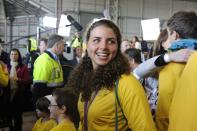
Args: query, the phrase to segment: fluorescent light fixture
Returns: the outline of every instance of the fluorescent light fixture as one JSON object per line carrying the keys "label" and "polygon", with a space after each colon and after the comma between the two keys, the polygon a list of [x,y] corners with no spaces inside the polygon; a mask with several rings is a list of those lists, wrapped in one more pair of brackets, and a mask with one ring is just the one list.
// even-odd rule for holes
{"label": "fluorescent light fixture", "polygon": [[45,27],[49,27],[56,28],[56,26],[57,18],[45,16],[43,19],[43,26]]}
{"label": "fluorescent light fixture", "polygon": [[154,18],[154,19],[141,20],[142,29],[143,33],[143,39],[146,40],[155,40],[157,39],[160,32],[160,23],[158,18]]}
{"label": "fluorescent light fixture", "polygon": [[72,24],[68,21],[67,16],[68,15],[62,14],[60,18],[60,23],[59,24],[58,33],[59,35],[69,37],[70,35],[71,25]]}

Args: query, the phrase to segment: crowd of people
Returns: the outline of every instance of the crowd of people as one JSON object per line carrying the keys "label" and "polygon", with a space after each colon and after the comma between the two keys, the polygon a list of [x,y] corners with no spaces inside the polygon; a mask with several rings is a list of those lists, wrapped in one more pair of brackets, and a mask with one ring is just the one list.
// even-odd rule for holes
{"label": "crowd of people", "polygon": [[[20,51],[14,48],[10,51],[9,55],[0,48],[1,59],[0,64],[0,102],[4,104],[6,108],[1,108],[1,116],[7,107],[11,113],[11,117],[14,121],[14,131],[22,131],[22,115],[24,108],[26,90],[31,88],[33,104],[34,104],[36,115],[38,119],[33,127],[32,131],[99,131],[113,131],[111,130],[122,131],[128,130],[137,131],[192,131],[197,130],[195,122],[197,118],[196,107],[196,99],[197,95],[195,90],[197,74],[196,66],[197,62],[196,54],[197,44],[197,16],[196,12],[179,11],[169,18],[166,29],[161,30],[157,40],[154,43],[152,49],[148,49],[147,42],[142,39],[141,42],[136,35],[130,41],[126,39],[122,40],[122,36],[118,26],[110,20],[106,19],[101,19],[94,21],[87,27],[85,35],[85,41],[77,32],[71,43],[74,53],[73,60],[67,60],[63,55],[65,39],[61,36],[56,34],[51,35],[48,39],[40,39],[39,46],[40,52],[32,66],[32,75],[27,65],[23,63]],[[7,97],[4,93],[8,93]],[[84,51],[84,44],[86,49]],[[5,97],[7,98],[5,103]]]}

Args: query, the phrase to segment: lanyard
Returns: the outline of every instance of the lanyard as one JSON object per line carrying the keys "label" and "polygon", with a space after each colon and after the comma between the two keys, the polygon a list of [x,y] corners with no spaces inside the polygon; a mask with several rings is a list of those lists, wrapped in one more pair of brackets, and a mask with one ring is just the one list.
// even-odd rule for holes
{"label": "lanyard", "polygon": [[[118,105],[120,108],[122,113],[127,125],[128,125],[128,121],[124,114],[120,101],[118,95],[118,88],[119,80],[116,80],[115,85],[115,119],[116,117],[115,124],[115,131],[118,131]],[[130,131],[132,130],[128,128],[126,131]]]}
{"label": "lanyard", "polygon": [[87,123],[88,117],[88,111],[89,107],[95,98],[97,94],[97,92],[94,92],[90,100],[91,101],[85,101],[84,106],[84,131],[88,131],[88,121]]}

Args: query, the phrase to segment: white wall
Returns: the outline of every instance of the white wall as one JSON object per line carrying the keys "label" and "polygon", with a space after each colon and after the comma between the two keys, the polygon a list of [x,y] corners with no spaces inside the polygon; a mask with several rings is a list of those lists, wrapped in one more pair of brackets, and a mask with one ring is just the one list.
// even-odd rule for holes
{"label": "white wall", "polygon": [[[119,19],[118,23],[124,39],[125,38],[126,38],[130,40],[134,35],[141,36],[142,36],[141,26],[140,21],[144,19],[155,18],[160,18],[162,22],[162,24],[165,23],[174,12],[181,10],[193,11],[197,12],[197,2],[180,1],[168,0],[119,0]],[[106,0],[62,0],[62,5],[58,9],[61,9],[61,11],[65,11],[69,14],[73,16],[76,20],[81,22],[84,27],[88,22],[88,21],[94,17],[102,16],[104,10],[106,6],[106,4],[105,6]],[[16,39],[23,36],[34,34],[36,33],[36,28],[38,24],[38,22],[36,18],[35,17],[31,17],[29,21],[31,22],[27,23],[27,18],[21,18],[17,19],[14,23],[13,34],[14,35],[13,39]],[[40,2],[45,6],[53,11],[56,16],[58,12],[57,10],[56,11],[58,5],[57,4],[57,0],[36,0],[36,1]],[[8,23],[7,34],[8,38],[7,41],[9,41],[9,25]],[[25,44],[26,40],[22,40],[18,42],[21,44]],[[71,33],[73,34],[76,30],[72,27],[72,29]],[[92,14],[88,16],[87,15],[87,14]],[[44,34],[47,35],[49,34]]]}
{"label": "white wall", "polygon": [[142,36],[140,21],[144,19],[159,18],[164,26],[165,24],[165,23],[173,13],[181,10],[192,11],[193,11],[197,12],[197,2],[180,1],[164,0],[120,0],[120,20],[119,25],[124,38],[132,39],[130,38],[135,35],[140,36]]}

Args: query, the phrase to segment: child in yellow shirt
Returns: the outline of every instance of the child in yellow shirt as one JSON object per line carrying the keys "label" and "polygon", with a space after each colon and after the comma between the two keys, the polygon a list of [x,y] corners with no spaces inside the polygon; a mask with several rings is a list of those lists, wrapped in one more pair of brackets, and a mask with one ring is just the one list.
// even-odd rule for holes
{"label": "child in yellow shirt", "polygon": [[48,98],[46,97],[42,97],[38,99],[36,103],[36,111],[37,115],[39,118],[36,122],[32,130],[33,131],[50,131],[50,129],[51,129],[57,125],[57,124],[55,120],[50,118],[50,112],[48,108],[49,108],[50,102]]}
{"label": "child in yellow shirt", "polygon": [[55,118],[57,120],[58,124],[57,126],[50,130],[51,131],[76,131],[76,129],[74,123],[74,122],[76,118],[77,112],[78,114],[77,107],[77,97],[73,94],[71,90],[67,89],[62,89],[58,88],[53,91],[53,95],[51,99],[51,103],[50,108],[51,118]]}

